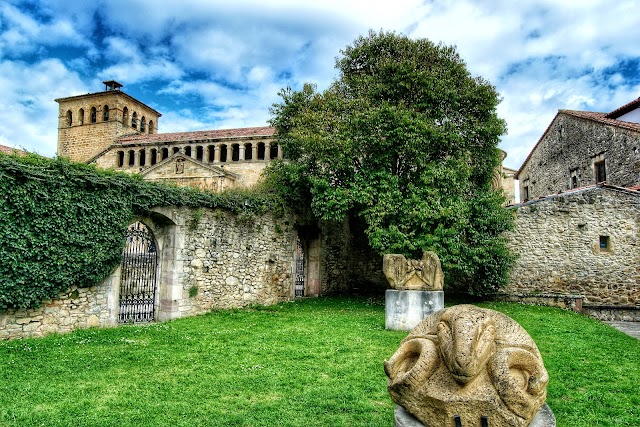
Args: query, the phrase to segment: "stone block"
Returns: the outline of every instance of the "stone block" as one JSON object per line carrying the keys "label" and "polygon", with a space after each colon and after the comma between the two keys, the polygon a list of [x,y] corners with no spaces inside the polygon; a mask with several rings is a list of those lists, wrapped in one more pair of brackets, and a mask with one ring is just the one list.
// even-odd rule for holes
{"label": "stone block", "polygon": [[385,328],[393,330],[410,330],[416,326],[424,319],[444,307],[444,291],[425,291],[399,290],[391,289],[386,291],[385,296]]}

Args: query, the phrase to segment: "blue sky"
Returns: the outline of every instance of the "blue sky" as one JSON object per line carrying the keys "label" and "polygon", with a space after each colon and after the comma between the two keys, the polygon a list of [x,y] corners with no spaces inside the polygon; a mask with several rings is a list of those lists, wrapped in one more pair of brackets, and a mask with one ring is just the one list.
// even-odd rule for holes
{"label": "blue sky", "polygon": [[509,131],[499,146],[509,153],[504,165],[518,169],[559,108],[608,112],[640,96],[640,33],[638,1],[562,0],[476,0],[443,1],[395,0],[327,0],[311,2],[296,0],[182,0],[178,1],[146,0],[54,0],[26,1],[4,0],[0,5],[0,87],[3,95],[0,105],[0,143],[50,156],[55,155],[57,139],[57,98],[100,91],[104,88],[101,81],[115,79],[124,85],[123,90],[164,114],[159,122],[159,132],[168,132],[266,125],[270,105],[279,100],[277,92],[286,85],[298,89],[305,82],[315,83],[323,91],[336,76],[334,61],[340,50],[370,29],[391,31],[456,46],[472,74],[487,78],[503,96],[498,114],[507,121]]}

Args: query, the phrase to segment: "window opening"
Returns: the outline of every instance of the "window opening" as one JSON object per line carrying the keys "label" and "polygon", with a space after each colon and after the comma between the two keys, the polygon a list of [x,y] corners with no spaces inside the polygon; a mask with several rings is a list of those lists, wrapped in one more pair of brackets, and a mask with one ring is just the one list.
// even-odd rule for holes
{"label": "window opening", "polygon": [[276,159],[278,155],[278,152],[279,148],[277,144],[273,144],[275,145],[271,145],[270,150],[270,154],[269,159]]}
{"label": "window opening", "polygon": [[117,166],[119,167],[123,167],[124,165],[124,157],[125,153],[122,151],[118,151],[117,156]]}
{"label": "window opening", "polygon": [[184,148],[184,151],[185,155],[191,157],[192,152],[192,148],[189,146],[188,146]]}
{"label": "window opening", "polygon": [[260,160],[265,160],[265,144],[263,143],[258,143],[258,148],[257,159]]}
{"label": "window opening", "polygon": [[167,159],[169,155],[169,149],[167,148],[162,148],[162,154],[161,156],[162,160]]}
{"label": "window opening", "polygon": [[155,133],[154,128],[154,124],[152,120],[149,120],[148,127],[148,133],[151,134]]}
{"label": "window opening", "polygon": [[211,163],[214,161],[215,155],[215,146],[211,145],[210,144],[207,148],[208,152],[208,162]]}
{"label": "window opening", "polygon": [[128,165],[130,166],[134,166],[135,164],[135,154],[134,150],[130,150],[128,153]]}
{"label": "window opening", "polygon": [[134,127],[132,128],[137,129],[137,114],[135,111],[132,115],[131,123],[131,127]]}
{"label": "window opening", "polygon": [[232,161],[239,161],[239,153],[240,149],[239,144],[233,144],[232,147]]}
{"label": "window opening", "polygon": [[204,153],[203,147],[201,146],[197,146],[196,149],[196,159],[200,161],[203,161]]}
{"label": "window opening", "polygon": [[129,114],[128,109],[129,108],[125,107],[123,109],[123,118],[122,122],[123,124],[127,124],[129,119]]}
{"label": "window opening", "polygon": [[245,143],[245,160],[252,160],[252,154],[253,156],[252,149],[252,145],[251,143],[247,143],[246,145]]}
{"label": "window opening", "polygon": [[146,165],[146,151],[145,149],[141,149],[139,152],[139,166],[143,167],[144,166]]}
{"label": "window opening", "polygon": [[106,104],[103,108],[103,121],[105,121],[105,122],[109,120],[109,108]]}
{"label": "window opening", "polygon": [[84,120],[84,109],[81,108],[78,113],[78,122],[81,126],[83,124]]}
{"label": "window opening", "polygon": [[604,158],[603,160],[597,161],[594,164],[596,183],[606,182],[606,171]]}
{"label": "window opening", "polygon": [[140,125],[140,130],[141,132],[145,132],[146,128],[146,120],[144,116],[141,118]]}
{"label": "window opening", "polygon": [[227,146],[223,144],[223,145],[220,146],[220,162],[226,162],[227,160]]}
{"label": "window opening", "polygon": [[609,252],[610,250],[610,237],[608,236],[599,236],[599,246],[600,252]]}
{"label": "window opening", "polygon": [[91,123],[96,123],[97,121],[97,112],[95,107],[92,107],[90,111],[90,117]]}
{"label": "window opening", "polygon": [[177,153],[181,150],[180,149],[179,147],[173,147],[173,151],[172,149],[173,154]]}
{"label": "window opening", "polygon": [[71,126],[72,124],[72,114],[71,110],[68,110],[66,116],[66,122],[67,126]]}

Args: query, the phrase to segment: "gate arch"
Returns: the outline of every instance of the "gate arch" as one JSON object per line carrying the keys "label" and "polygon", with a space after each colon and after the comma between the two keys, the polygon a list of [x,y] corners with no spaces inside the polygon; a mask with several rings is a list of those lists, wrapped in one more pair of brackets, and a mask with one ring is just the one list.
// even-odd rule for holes
{"label": "gate arch", "polygon": [[118,323],[127,323],[150,322],[155,321],[156,305],[158,259],[157,246],[151,230],[143,222],[138,221],[128,227],[126,233],[126,242],[123,254],[121,269],[119,301]]}

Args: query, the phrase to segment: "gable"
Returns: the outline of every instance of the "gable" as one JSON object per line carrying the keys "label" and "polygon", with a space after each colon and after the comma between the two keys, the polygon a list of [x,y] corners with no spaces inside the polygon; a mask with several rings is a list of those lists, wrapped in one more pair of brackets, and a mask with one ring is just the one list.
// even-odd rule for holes
{"label": "gable", "polygon": [[221,191],[225,189],[234,187],[237,179],[237,175],[226,171],[220,167],[206,164],[191,158],[181,153],[177,153],[172,156],[153,166],[152,166],[140,172],[145,180],[161,182],[170,182],[180,186],[188,186],[216,192]]}

